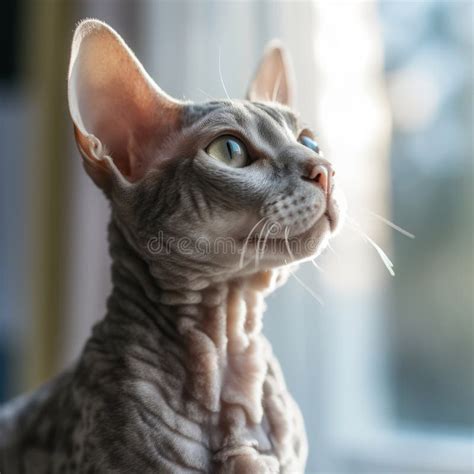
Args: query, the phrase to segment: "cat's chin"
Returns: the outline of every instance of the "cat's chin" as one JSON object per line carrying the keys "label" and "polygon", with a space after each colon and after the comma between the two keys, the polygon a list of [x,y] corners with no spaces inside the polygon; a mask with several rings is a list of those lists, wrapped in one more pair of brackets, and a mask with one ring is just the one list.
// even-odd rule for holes
{"label": "cat's chin", "polygon": [[337,217],[330,213],[326,213],[306,230],[298,234],[286,239],[281,237],[272,238],[268,238],[263,249],[257,240],[251,242],[251,251],[256,256],[258,248],[259,255],[258,260],[260,269],[276,267],[289,264],[317,256],[324,250],[331,236],[338,225]]}
{"label": "cat's chin", "polygon": [[[298,235],[293,237],[291,241],[295,242],[293,249],[290,245],[290,249],[286,248],[286,252],[283,256],[286,263],[290,263],[295,262],[309,258],[313,258],[321,253],[327,245],[333,232],[334,218],[326,213],[307,230]],[[289,261],[287,257],[291,258]]]}

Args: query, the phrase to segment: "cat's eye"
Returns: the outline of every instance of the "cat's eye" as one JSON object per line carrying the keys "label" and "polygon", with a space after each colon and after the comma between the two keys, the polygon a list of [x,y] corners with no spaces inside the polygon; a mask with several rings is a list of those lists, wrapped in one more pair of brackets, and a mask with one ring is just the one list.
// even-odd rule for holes
{"label": "cat's eye", "polygon": [[206,150],[209,155],[218,160],[232,167],[239,168],[245,166],[248,162],[248,155],[245,146],[241,141],[234,137],[229,135],[225,135],[218,138],[209,145]]}
{"label": "cat's eye", "polygon": [[311,149],[317,153],[318,154],[320,154],[320,150],[319,146],[315,140],[305,135],[301,135],[298,141],[305,146]]}

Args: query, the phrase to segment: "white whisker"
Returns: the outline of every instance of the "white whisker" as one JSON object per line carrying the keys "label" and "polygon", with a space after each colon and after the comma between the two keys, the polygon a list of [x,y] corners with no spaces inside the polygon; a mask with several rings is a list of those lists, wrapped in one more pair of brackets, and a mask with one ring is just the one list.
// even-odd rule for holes
{"label": "white whisker", "polygon": [[249,233],[246,239],[242,248],[242,253],[240,258],[239,267],[240,268],[244,267],[243,266],[243,262],[245,254],[248,244],[250,238],[253,232],[258,226],[261,222],[268,218],[264,216],[264,217],[257,222],[252,228]]}
{"label": "white whisker", "polygon": [[[260,244],[263,233],[264,232],[267,225],[268,223],[269,225],[269,220],[267,220],[262,227],[262,228],[259,234],[257,242],[255,260],[255,265],[257,268],[259,261],[260,253],[260,249],[261,245]],[[262,251],[262,257],[263,255],[263,249]]]}
{"label": "white whisker", "polygon": [[263,258],[264,253],[267,241],[269,236],[272,231],[274,225],[275,225],[274,221],[273,223],[270,223],[269,227],[266,233],[263,241],[262,252],[261,258]]}
{"label": "white whisker", "polygon": [[328,242],[327,247],[329,250],[334,256],[335,257],[329,256],[325,258],[329,261],[333,261],[337,262],[337,265],[340,266],[346,263],[345,260],[338,251],[336,251],[332,245]]}
{"label": "white whisker", "polygon": [[393,266],[394,266],[392,262],[380,246],[375,242],[361,229],[359,224],[348,217],[348,221],[351,225],[350,227],[356,232],[374,248],[377,252],[381,259],[391,276],[395,276],[395,271],[394,273]]}
{"label": "white whisker", "polygon": [[381,216],[370,210],[366,209],[365,211],[374,217],[378,219],[400,233],[412,239],[415,239],[415,235],[407,231],[401,227],[395,224],[389,220]]}
{"label": "white whisker", "polygon": [[291,250],[288,239],[289,235],[289,227],[287,226],[285,226],[284,239],[287,250],[292,260],[295,260],[295,258]]}
{"label": "white whisker", "polygon": [[218,58],[218,62],[220,81],[226,96],[228,100],[232,100],[231,99],[227,91],[223,78],[221,67],[221,49],[219,48]]}
{"label": "white whisker", "polygon": [[314,266],[317,269],[323,273],[324,273],[324,271],[321,266],[320,266],[316,263],[315,259],[312,259],[311,262]]}
{"label": "white whisker", "polygon": [[341,257],[339,253],[337,252],[336,251],[329,241],[327,244],[328,249],[335,255],[339,262],[340,260],[341,262]]}
{"label": "white whisker", "polygon": [[[301,286],[322,306],[324,306],[324,304],[322,300],[319,295],[318,295],[308,286],[300,279],[296,276],[296,274],[291,270],[289,266],[288,266],[288,270],[290,273]],[[287,263],[285,259],[285,264],[287,264],[288,265],[288,261]]]}

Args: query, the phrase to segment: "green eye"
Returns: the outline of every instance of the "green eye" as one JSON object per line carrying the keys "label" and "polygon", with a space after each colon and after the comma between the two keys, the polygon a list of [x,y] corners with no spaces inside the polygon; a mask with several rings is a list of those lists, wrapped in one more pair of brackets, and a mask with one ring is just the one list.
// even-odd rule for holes
{"label": "green eye", "polygon": [[244,144],[239,140],[229,135],[222,136],[213,141],[206,149],[207,153],[214,158],[232,167],[237,168],[245,166],[248,162],[248,155]]}

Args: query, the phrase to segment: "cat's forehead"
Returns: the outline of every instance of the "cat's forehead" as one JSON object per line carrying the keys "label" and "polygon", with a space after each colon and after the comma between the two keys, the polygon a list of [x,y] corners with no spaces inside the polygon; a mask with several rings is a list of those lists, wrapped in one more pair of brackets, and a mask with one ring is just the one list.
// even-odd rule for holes
{"label": "cat's forehead", "polygon": [[222,125],[229,127],[242,128],[255,127],[262,133],[270,133],[278,129],[289,129],[293,134],[297,134],[299,126],[298,116],[292,110],[285,106],[275,103],[254,102],[243,100],[224,100],[195,104],[190,104],[185,108],[183,116],[183,127],[206,126],[210,127]]}

